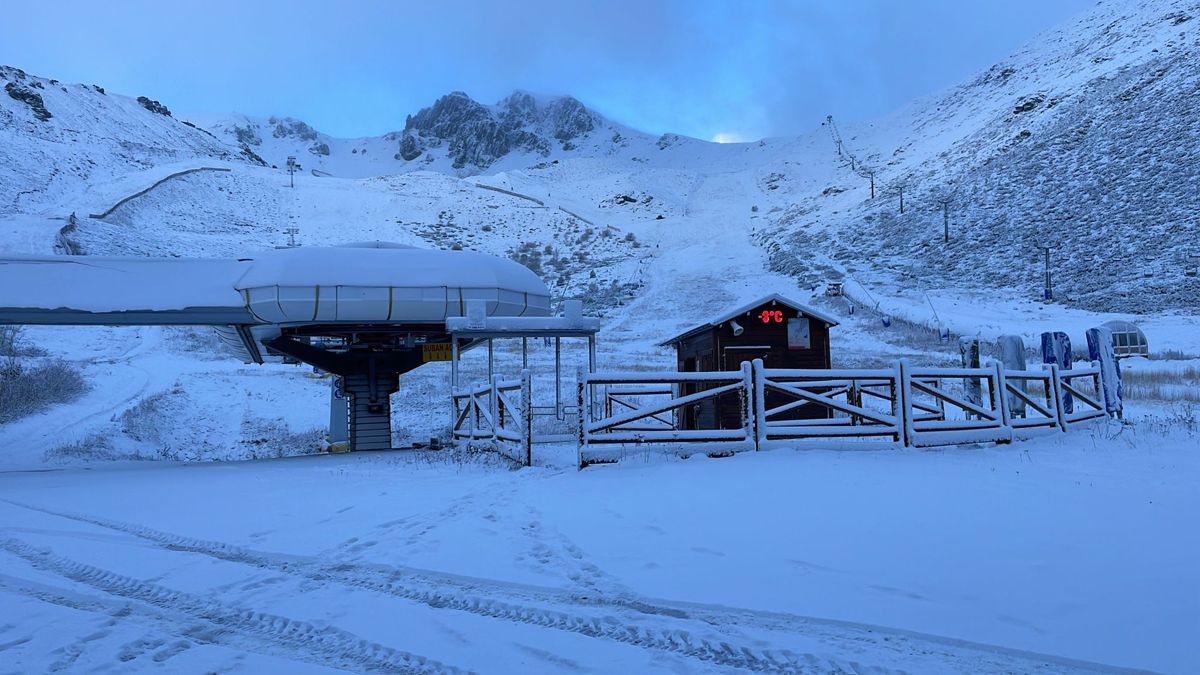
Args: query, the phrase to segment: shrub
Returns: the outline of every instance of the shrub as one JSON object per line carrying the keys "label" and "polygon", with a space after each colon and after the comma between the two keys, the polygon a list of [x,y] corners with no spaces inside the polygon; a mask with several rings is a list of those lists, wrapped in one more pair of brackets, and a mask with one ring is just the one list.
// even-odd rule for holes
{"label": "shrub", "polygon": [[82,395],[88,387],[80,371],[74,366],[63,361],[53,361],[27,369],[17,358],[10,356],[0,362],[0,424],[7,423],[40,411],[52,405],[73,401]]}
{"label": "shrub", "polygon": [[323,429],[315,428],[300,432],[292,432],[282,418],[248,418],[243,420],[241,427],[242,437],[239,442],[245,448],[244,459],[280,458],[291,456],[314,454],[320,452],[325,442],[325,433]]}
{"label": "shrub", "polygon": [[[73,460],[112,460],[123,459],[114,448],[111,441],[107,436],[100,434],[93,434],[84,438],[47,450],[44,455],[44,460],[66,462]],[[128,457],[134,459],[145,459],[143,456]]]}

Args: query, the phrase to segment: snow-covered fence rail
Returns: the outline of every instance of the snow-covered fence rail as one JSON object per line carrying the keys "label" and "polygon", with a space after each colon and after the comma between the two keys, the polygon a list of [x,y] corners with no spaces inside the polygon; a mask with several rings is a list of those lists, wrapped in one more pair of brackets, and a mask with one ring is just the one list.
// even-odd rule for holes
{"label": "snow-covered fence rail", "polygon": [[566,207],[558,206],[558,210],[590,226],[595,227],[595,223],[591,220],[582,216],[575,212],[565,208]]}
{"label": "snow-covered fence rail", "polygon": [[[883,437],[899,442],[903,433],[896,401],[896,393],[900,377],[899,368],[871,370],[853,369],[766,369],[760,359],[753,362],[753,394],[758,448],[764,448],[772,442],[810,438],[860,437]],[[785,414],[810,411],[817,413],[816,417],[788,419]],[[886,405],[877,405],[882,400]]]}
{"label": "snow-covered fence rail", "polygon": [[[1008,422],[1008,414],[1005,402],[1002,368],[997,364],[991,368],[913,368],[900,361],[904,418],[903,423],[906,434],[905,444],[918,447],[928,447],[973,442],[1008,442],[1012,440],[1012,429]],[[916,404],[923,400],[938,406],[944,413],[939,419],[924,419],[916,415]],[[956,393],[951,385],[956,382],[961,382],[960,393]]]}
{"label": "snow-covered fence rail", "polygon": [[474,185],[479,188],[493,191],[532,202],[544,207],[545,203],[541,200],[534,197],[510,190],[496,186],[475,182]]}
{"label": "snow-covered fence rail", "polygon": [[526,466],[530,466],[532,459],[532,413],[531,378],[528,370],[522,370],[519,379],[505,380],[495,375],[489,382],[474,386],[456,389],[451,393],[455,413],[451,436],[457,441],[489,443],[501,454]]}
{"label": "snow-covered fence rail", "polygon": [[225,167],[196,167],[172,173],[156,181],[149,186],[132,194],[126,196],[118,201],[110,207],[102,212],[89,214],[89,218],[96,219],[103,219],[110,215],[117,209],[126,203],[150,192],[160,185],[175,178],[192,173],[203,171],[229,172],[232,169]]}
{"label": "snow-covered fence rail", "polygon": [[[1074,404],[1071,410],[1062,409],[1059,416],[1064,431],[1068,425],[1107,416],[1103,393],[1102,370],[1098,361],[1091,364],[1080,368],[1060,369],[1055,365],[1051,368],[1055,373],[1055,380],[1060,393],[1066,393],[1074,396]],[[1056,399],[1060,402],[1066,397],[1057,395]]]}
{"label": "snow-covered fence rail", "polygon": [[1004,386],[1008,394],[1009,423],[1016,433],[1023,429],[1055,428],[1060,426],[1056,400],[1059,398],[1056,393],[1056,376],[1052,370],[1010,370],[1004,369],[1002,373],[1004,378]]}
{"label": "snow-covered fence rail", "polygon": [[[580,373],[578,388],[578,442],[580,466],[620,459],[628,446],[685,454],[695,451],[711,454],[758,450],[815,439],[872,439],[903,446],[929,447],[982,442],[1005,443],[1039,429],[1068,430],[1072,425],[1106,416],[1103,373],[1098,362],[1067,370],[1050,363],[1045,370],[1006,370],[1000,363],[978,368],[923,368],[900,361],[888,369],[769,369],[757,360],[742,363],[740,370],[717,372],[642,372]],[[729,416],[712,415],[711,428],[699,428],[696,406],[736,397],[740,414],[732,425]],[[1073,410],[1064,406],[1065,393],[1077,402]]]}
{"label": "snow-covered fence rail", "polygon": [[[580,373],[577,392],[579,415],[578,437],[582,464],[619,458],[621,451],[609,452],[598,446],[642,444],[704,443],[707,452],[735,452],[756,449],[753,411],[750,400],[753,389],[751,365],[745,361],[739,371],[691,373],[671,372],[664,373],[622,372],[602,373]],[[678,421],[685,408],[725,396],[738,397],[741,427],[725,429],[683,429]],[[603,410],[596,402],[599,397],[604,401]]]}
{"label": "snow-covered fence rail", "polygon": [[[676,392],[673,386],[664,384],[656,387],[606,387],[604,391],[604,405],[606,417],[612,417],[615,412],[638,410],[646,403],[645,399],[663,396],[674,396]],[[673,429],[676,423],[674,411],[652,414],[643,420],[646,426],[646,430],[654,430]],[[628,427],[635,430],[641,430],[632,427]]]}

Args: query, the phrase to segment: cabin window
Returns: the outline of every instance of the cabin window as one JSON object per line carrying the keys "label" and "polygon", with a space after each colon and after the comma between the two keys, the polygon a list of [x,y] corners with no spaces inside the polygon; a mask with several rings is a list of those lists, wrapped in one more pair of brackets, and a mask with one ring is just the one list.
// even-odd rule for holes
{"label": "cabin window", "polygon": [[808,317],[798,317],[796,318],[789,318],[787,324],[788,349],[811,349],[810,323]]}

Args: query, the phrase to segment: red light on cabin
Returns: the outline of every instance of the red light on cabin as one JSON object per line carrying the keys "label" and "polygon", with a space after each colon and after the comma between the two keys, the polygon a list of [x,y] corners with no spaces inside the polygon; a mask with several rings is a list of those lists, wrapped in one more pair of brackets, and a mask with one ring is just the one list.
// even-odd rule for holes
{"label": "red light on cabin", "polygon": [[764,324],[777,323],[784,323],[784,314],[782,310],[763,310],[758,316],[760,322]]}

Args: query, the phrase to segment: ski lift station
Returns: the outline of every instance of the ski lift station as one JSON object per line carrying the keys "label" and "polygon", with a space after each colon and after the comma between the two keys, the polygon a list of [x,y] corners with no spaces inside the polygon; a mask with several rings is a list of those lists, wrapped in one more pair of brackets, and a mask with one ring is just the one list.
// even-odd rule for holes
{"label": "ski lift station", "polygon": [[[582,338],[588,342],[589,364],[594,367],[597,320],[582,317],[580,304],[570,303],[568,316],[552,317],[550,291],[534,273],[516,262],[475,252],[430,250],[377,242],[339,247],[278,249],[236,259],[122,258],[84,256],[0,258],[0,324],[133,326],[138,325],[211,326],[247,362],[263,363],[267,355],[305,363],[343,378],[343,391],[349,402],[349,448],[357,450],[390,449],[390,395],[399,390],[399,376],[430,361],[451,361],[457,381],[457,356],[461,350],[486,344],[491,374],[494,339],[520,338],[527,354],[528,338]],[[561,357],[556,364],[556,374],[561,375]]]}

